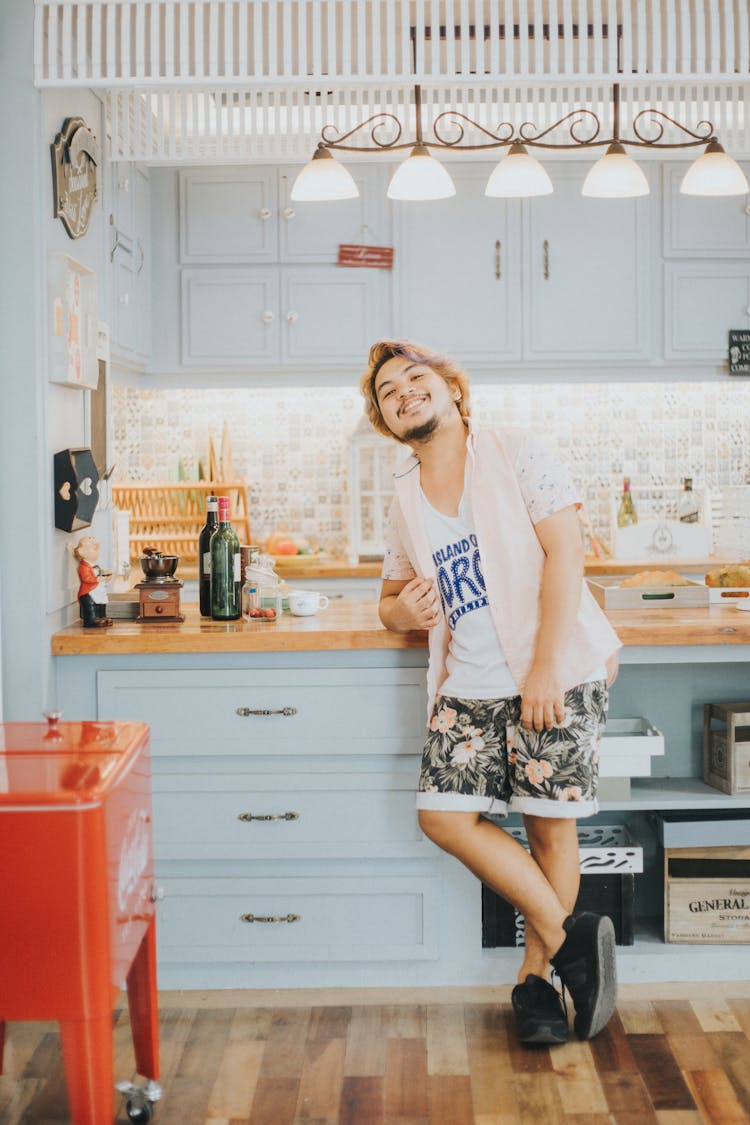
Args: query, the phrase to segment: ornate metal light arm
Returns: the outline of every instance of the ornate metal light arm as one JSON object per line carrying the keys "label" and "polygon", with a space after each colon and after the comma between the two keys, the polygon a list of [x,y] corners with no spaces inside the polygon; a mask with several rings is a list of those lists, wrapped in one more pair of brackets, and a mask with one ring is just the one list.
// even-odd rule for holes
{"label": "ornate metal light arm", "polygon": [[[703,146],[716,139],[712,123],[703,119],[693,131],[657,108],[645,108],[636,115],[632,122],[633,137],[620,136],[620,87],[616,82],[613,87],[613,136],[600,139],[601,122],[597,114],[587,108],[574,109],[540,132],[531,122],[524,122],[517,128],[510,122],[502,121],[494,132],[458,110],[443,111],[432,121],[432,139],[423,139],[421,86],[415,85],[416,132],[414,141],[400,142],[404,126],[394,114],[381,112],[371,116],[345,133],[338,135],[335,126],[327,125],[322,130],[319,148],[355,152],[411,150],[416,143],[428,149],[472,151],[506,148],[517,142],[530,147],[558,150],[579,150],[583,148],[605,147],[615,142],[634,147],[676,149]],[[672,142],[663,142],[664,122],[669,124],[691,139]],[[488,140],[475,144],[463,143],[467,132],[466,126],[484,135]],[[347,144],[348,139],[368,128],[371,143],[367,145]],[[567,124],[568,141],[545,140]],[[381,140],[378,133],[390,124],[395,134],[391,140]],[[644,123],[656,128],[655,136],[649,138],[643,131]],[[580,136],[580,128],[587,125],[592,129],[588,136]],[[445,129],[451,126],[458,131],[452,140]]]}

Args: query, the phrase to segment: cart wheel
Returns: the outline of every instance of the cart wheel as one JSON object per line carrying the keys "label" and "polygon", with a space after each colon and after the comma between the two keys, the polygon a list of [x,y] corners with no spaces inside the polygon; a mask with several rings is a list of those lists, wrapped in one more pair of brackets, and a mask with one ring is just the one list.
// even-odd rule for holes
{"label": "cart wheel", "polygon": [[150,1122],[153,1116],[153,1108],[151,1102],[146,1101],[145,1103],[137,1104],[130,1100],[126,1104],[126,1111],[130,1121],[141,1123],[146,1123]]}

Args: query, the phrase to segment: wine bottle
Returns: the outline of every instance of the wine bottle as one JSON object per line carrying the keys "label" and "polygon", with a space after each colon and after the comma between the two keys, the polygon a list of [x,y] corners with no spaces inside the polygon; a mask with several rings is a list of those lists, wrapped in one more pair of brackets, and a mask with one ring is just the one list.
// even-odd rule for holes
{"label": "wine bottle", "polygon": [[692,478],[684,478],[683,483],[683,492],[681,496],[678,511],[678,518],[680,522],[689,523],[697,523],[699,520],[699,507],[697,499],[692,487]]}
{"label": "wine bottle", "polygon": [[239,540],[229,521],[229,497],[220,497],[218,501],[218,524],[210,540],[211,569],[210,580],[211,604],[211,617],[215,620],[235,620],[241,616],[241,561]]}
{"label": "wine bottle", "polygon": [[623,489],[617,514],[617,523],[620,528],[637,524],[638,519],[630,489],[630,479],[626,477],[623,482]]}
{"label": "wine bottle", "polygon": [[211,567],[210,540],[218,522],[218,501],[215,495],[208,495],[206,503],[206,522],[200,533],[198,547],[199,575],[199,599],[201,616],[211,617],[211,598],[210,581]]}

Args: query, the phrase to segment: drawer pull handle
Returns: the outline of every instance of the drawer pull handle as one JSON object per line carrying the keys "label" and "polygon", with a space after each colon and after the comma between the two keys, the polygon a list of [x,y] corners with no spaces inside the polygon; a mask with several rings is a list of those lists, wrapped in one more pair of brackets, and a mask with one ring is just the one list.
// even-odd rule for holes
{"label": "drawer pull handle", "polygon": [[269,716],[273,715],[292,716],[298,713],[297,708],[293,707],[286,707],[279,709],[252,709],[245,707],[240,707],[236,709],[236,714],[241,717],[256,716]]}
{"label": "drawer pull handle", "polygon": [[297,812],[289,811],[282,814],[253,814],[250,812],[243,812],[238,815],[238,819],[245,822],[256,821],[263,821],[267,822],[276,821],[291,821],[299,819],[301,815]]}
{"label": "drawer pull handle", "polygon": [[249,913],[240,915],[241,922],[254,923],[292,923],[301,920],[301,916],[298,914],[290,913],[285,916],[260,916]]}

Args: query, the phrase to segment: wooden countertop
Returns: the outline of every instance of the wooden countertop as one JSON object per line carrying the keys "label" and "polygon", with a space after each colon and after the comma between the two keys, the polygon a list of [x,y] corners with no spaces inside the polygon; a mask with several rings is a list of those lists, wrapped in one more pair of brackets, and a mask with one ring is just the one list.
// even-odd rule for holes
{"label": "wooden countertop", "polygon": [[[389,632],[379,623],[375,603],[338,598],[325,610],[309,618],[284,615],[276,621],[219,623],[199,617],[197,604],[183,603],[184,623],[137,624],[133,621],[117,621],[108,629],[85,629],[78,623],[56,632],[50,641],[53,655],[113,655],[138,653],[259,652],[388,649],[412,649],[426,646],[426,635],[419,632],[400,634]],[[719,604],[701,608],[616,610],[606,614],[625,646],[750,644],[750,613]]]}

